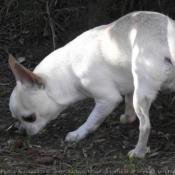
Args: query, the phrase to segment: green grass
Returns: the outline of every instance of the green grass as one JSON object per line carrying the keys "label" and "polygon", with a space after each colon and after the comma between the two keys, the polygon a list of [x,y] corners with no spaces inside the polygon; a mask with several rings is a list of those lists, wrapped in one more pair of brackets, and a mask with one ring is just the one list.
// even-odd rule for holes
{"label": "green grass", "polygon": [[146,154],[149,152],[150,148],[148,148],[148,149],[143,157],[139,159],[133,160],[135,159],[134,156],[135,153],[133,153],[126,158],[120,155],[120,157],[126,168],[129,172],[130,175],[134,175],[139,168],[140,168],[141,164],[144,159]]}

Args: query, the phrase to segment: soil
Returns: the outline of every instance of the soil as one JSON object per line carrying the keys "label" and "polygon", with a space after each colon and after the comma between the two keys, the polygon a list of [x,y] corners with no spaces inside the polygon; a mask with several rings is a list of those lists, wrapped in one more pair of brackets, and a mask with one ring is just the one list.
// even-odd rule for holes
{"label": "soil", "polygon": [[[151,123],[152,127],[148,143],[151,151],[150,153],[146,154],[145,158],[139,159],[133,159],[128,157],[127,154],[137,143],[139,132],[139,123],[138,118],[134,123],[128,124],[123,124],[119,122],[119,117],[124,111],[124,103],[120,104],[118,108],[108,117],[95,133],[91,134],[79,143],[66,143],[64,140],[68,132],[75,130],[84,123],[92,110],[95,104],[92,98],[80,102],[70,107],[60,114],[56,120],[49,122],[42,132],[30,138],[27,136],[22,136],[15,132],[16,120],[12,118],[8,105],[10,95],[16,83],[13,75],[7,63],[8,57],[2,54],[2,58],[0,61],[0,144],[0,174],[64,174],[81,175],[85,174],[89,175],[100,174],[100,175],[107,174],[171,174],[175,173],[175,113],[174,108],[175,102],[175,93],[160,93],[157,99],[152,105],[150,112]],[[21,54],[21,56],[26,56],[26,61],[22,64],[32,70],[52,49],[50,46],[41,45],[39,48],[29,47],[25,49],[25,54]],[[16,145],[15,141],[22,143],[22,146]]]}

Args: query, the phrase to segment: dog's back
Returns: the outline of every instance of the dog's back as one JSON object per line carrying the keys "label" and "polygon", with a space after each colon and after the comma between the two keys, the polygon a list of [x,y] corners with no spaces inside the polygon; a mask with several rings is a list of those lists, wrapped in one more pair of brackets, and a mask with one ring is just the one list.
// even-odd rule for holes
{"label": "dog's back", "polygon": [[[72,75],[77,81],[81,80],[80,85],[81,86],[89,91],[93,81],[100,80],[97,82],[104,82],[113,81],[118,87],[119,92],[123,95],[134,90],[132,71],[132,64],[137,58],[139,54],[140,58],[136,61],[138,66],[142,67],[140,74],[146,74],[145,73],[152,75],[151,68],[155,73],[158,79],[161,72],[166,70],[160,70],[163,68],[158,64],[162,64],[164,57],[171,58],[174,51],[169,51],[167,36],[168,28],[168,17],[154,12],[135,12],[125,16],[114,22],[108,25],[104,25],[90,30],[82,34],[62,48],[57,50],[49,55],[34,71],[36,73],[48,75],[49,70],[49,75],[53,74],[53,76],[59,76],[60,72],[63,72],[68,69],[66,76]],[[147,67],[141,66],[146,64],[150,64]],[[88,78],[89,85],[82,82],[87,82]],[[59,79],[62,81],[63,76]],[[154,57],[150,57],[150,55],[154,55]],[[69,69],[66,65],[70,65]],[[157,65],[157,69],[155,69],[155,65]],[[49,67],[48,71],[47,72],[47,67]],[[50,85],[52,82],[49,82]]]}

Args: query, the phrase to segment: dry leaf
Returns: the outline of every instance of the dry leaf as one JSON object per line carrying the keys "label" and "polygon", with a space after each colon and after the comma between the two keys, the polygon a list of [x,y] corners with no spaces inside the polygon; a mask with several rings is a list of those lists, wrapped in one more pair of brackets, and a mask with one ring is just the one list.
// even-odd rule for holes
{"label": "dry leaf", "polygon": [[33,160],[33,162],[37,164],[52,164],[54,161],[55,160],[51,157],[39,157]]}
{"label": "dry leaf", "polygon": [[10,151],[15,152],[18,150],[16,149],[21,149],[23,145],[23,140],[21,139],[17,139],[19,140],[10,140],[9,139],[8,144],[10,147]]}
{"label": "dry leaf", "polygon": [[29,156],[40,152],[38,150],[37,148],[32,148],[28,150],[26,154]]}

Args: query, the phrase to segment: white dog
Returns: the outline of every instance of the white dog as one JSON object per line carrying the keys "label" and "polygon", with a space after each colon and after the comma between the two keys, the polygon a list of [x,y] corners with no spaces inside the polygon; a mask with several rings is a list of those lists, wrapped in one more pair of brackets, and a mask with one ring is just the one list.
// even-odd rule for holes
{"label": "white dog", "polygon": [[59,113],[72,104],[83,99],[90,97],[94,99],[96,104],[86,122],[75,131],[68,133],[66,140],[76,142],[86,137],[89,133],[94,132],[105,119],[117,106],[122,100],[122,95],[125,95],[126,107],[125,114],[120,117],[121,121],[126,121],[130,122],[134,121],[137,115],[140,121],[140,130],[139,139],[135,149],[131,150],[128,154],[135,153],[135,156],[140,157],[144,155],[147,149],[147,143],[150,130],[149,109],[159,90],[168,89],[175,90],[175,22],[168,17],[158,13],[152,12],[135,12],[125,16],[110,24],[97,27],[84,33],[65,46],[53,52],[48,56],[31,72],[20,64],[10,55],[9,58],[9,64],[15,76],[17,84],[10,98],[10,109],[13,116],[21,121],[21,127],[25,128],[28,134],[33,135],[42,130],[47,123],[57,117]]}

